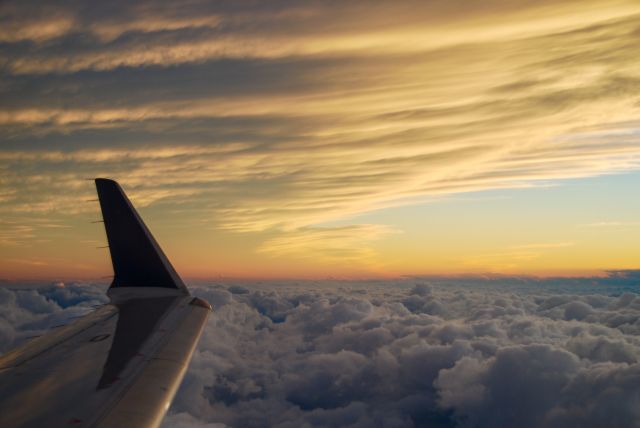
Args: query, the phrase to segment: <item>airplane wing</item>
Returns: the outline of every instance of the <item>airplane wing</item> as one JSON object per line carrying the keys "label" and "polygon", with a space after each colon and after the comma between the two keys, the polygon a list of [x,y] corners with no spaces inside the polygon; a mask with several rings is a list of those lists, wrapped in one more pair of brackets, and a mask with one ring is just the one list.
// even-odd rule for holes
{"label": "airplane wing", "polygon": [[161,422],[182,379],[211,309],[206,301],[192,296],[118,184],[109,179],[95,179],[109,245],[114,272],[114,279],[107,293],[110,298],[110,303],[64,327],[55,329],[0,357],[0,427],[157,427]]}

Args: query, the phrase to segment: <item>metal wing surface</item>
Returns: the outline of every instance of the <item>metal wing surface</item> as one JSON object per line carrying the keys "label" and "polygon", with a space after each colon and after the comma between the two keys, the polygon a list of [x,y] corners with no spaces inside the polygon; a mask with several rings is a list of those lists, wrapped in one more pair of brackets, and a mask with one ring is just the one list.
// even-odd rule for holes
{"label": "metal wing surface", "polygon": [[160,424],[183,377],[211,309],[206,301],[192,296],[117,183],[106,179],[97,179],[96,184],[104,219],[115,276],[109,290],[110,303],[68,325],[55,329],[0,357],[0,427],[155,427]]}

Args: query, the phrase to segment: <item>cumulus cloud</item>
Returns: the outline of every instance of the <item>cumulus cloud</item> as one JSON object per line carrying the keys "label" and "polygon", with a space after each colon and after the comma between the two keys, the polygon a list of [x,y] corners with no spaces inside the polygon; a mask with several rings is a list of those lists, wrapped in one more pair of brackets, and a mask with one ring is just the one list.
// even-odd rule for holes
{"label": "cumulus cloud", "polygon": [[106,289],[104,285],[100,285],[73,283],[69,284],[57,283],[47,286],[25,283],[13,287],[6,284],[0,285],[0,352],[3,352],[22,343],[30,337],[41,335],[51,328],[71,322],[75,318],[91,311],[95,305],[104,304],[108,299],[104,293]]}
{"label": "cumulus cloud", "polygon": [[[192,292],[209,300],[215,307],[183,383],[164,424],[168,427],[306,427],[339,426],[364,427],[482,427],[505,426],[542,427],[640,427],[638,376],[640,372],[640,306],[636,276],[628,272],[601,278],[539,280],[524,278],[438,278],[356,282],[322,281],[219,284],[203,283],[192,285]],[[0,290],[0,348],[4,350],[104,301],[104,286],[74,284],[63,286],[59,284],[45,287],[3,286]]]}

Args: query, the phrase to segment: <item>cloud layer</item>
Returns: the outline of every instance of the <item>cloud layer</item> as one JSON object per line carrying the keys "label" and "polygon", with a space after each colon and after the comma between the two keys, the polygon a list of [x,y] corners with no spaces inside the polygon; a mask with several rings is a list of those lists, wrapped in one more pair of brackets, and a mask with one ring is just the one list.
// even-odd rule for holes
{"label": "cloud layer", "polygon": [[[91,209],[76,202],[90,197],[92,190],[82,179],[103,174],[123,180],[141,206],[162,202],[198,213],[198,220],[217,231],[277,234],[256,247],[266,253],[290,252],[307,250],[298,245],[300,235],[318,243],[317,225],[381,208],[403,204],[409,199],[470,191],[531,186],[547,181],[634,170],[639,167],[638,124],[638,7],[635,1],[526,2],[461,2],[341,3],[280,1],[239,6],[234,2],[191,2],[180,6],[139,1],[99,5],[4,2],[0,9],[0,105],[1,213],[66,216]],[[379,236],[366,227],[355,227],[361,248]],[[354,251],[347,240],[339,251]],[[325,234],[328,246],[336,230]]]}
{"label": "cloud layer", "polygon": [[[544,280],[516,278],[444,279],[362,282],[301,282],[198,285],[191,290],[213,303],[214,310],[181,388],[163,425],[170,427],[318,427],[339,426],[364,427],[470,427],[514,426],[531,427],[640,427],[638,380],[640,376],[640,299],[637,294],[637,276],[632,272],[614,272],[607,278]],[[72,285],[65,288],[49,287],[29,289],[2,288],[2,350],[76,312],[84,312],[89,304],[103,301],[101,286]]]}

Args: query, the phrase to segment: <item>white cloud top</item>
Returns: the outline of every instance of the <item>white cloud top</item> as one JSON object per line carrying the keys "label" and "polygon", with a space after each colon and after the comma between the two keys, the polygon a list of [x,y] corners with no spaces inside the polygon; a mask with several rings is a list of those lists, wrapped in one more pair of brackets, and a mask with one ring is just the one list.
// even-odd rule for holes
{"label": "white cloud top", "polygon": [[[417,280],[365,282],[315,282],[253,283],[230,285],[200,285],[191,289],[214,304],[214,310],[182,386],[165,421],[165,427],[304,427],[327,426],[374,427],[483,427],[506,426],[535,427],[633,427],[639,424],[640,328],[640,298],[637,294],[637,276],[629,271],[606,278],[539,280],[516,278]],[[0,349],[7,350],[10,345],[103,301],[103,287],[75,285],[35,288],[0,288],[2,316]]]}

